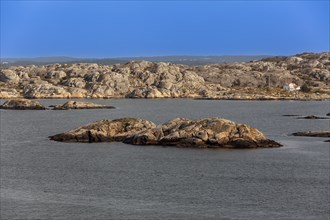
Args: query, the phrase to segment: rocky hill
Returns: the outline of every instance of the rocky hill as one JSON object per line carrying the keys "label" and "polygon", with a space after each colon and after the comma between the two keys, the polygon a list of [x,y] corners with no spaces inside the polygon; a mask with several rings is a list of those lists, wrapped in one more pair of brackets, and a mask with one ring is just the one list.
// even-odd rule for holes
{"label": "rocky hill", "polygon": [[[23,97],[28,98],[116,98],[120,97],[135,98],[199,98],[224,99],[330,99],[330,52],[322,53],[305,53],[287,57],[278,57],[266,58],[259,61],[193,66],[160,62],[132,61],[124,64],[104,65],[84,63],[70,64],[53,64],[41,66],[15,66],[1,69],[0,76],[0,98]],[[287,92],[282,87],[288,83],[294,83],[303,87],[304,91]]]}

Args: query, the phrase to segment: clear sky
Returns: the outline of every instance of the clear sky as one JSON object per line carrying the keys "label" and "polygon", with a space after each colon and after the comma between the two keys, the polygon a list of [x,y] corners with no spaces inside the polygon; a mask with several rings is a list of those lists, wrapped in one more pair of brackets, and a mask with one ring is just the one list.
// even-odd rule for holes
{"label": "clear sky", "polygon": [[46,1],[7,1],[1,0],[1,57],[29,57],[52,56],[95,57],[114,57],[168,55],[288,55],[309,51],[314,52],[329,51],[329,1],[192,1]]}

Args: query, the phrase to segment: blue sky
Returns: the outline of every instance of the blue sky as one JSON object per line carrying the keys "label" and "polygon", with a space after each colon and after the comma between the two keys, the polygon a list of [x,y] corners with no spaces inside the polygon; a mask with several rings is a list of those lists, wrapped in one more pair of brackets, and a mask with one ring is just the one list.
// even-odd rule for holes
{"label": "blue sky", "polygon": [[95,57],[114,57],[168,55],[255,55],[259,54],[276,55],[289,55],[308,51],[313,52],[329,51],[329,1],[5,1],[1,0],[1,57],[29,57],[52,56]]}

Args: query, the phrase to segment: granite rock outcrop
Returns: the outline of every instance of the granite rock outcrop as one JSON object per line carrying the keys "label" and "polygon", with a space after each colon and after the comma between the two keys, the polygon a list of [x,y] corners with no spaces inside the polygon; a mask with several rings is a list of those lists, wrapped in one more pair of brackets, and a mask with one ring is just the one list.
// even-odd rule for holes
{"label": "granite rock outcrop", "polygon": [[[0,70],[0,98],[18,97],[33,98],[152,98],[191,98],[214,99],[244,99],[249,100],[284,99],[319,100],[330,99],[330,52],[323,53],[305,53],[287,57],[272,57],[257,61],[217,64],[197,66],[190,66],[161,62],[132,61],[125,64],[105,65],[83,63],[65,64],[53,64],[41,66],[13,66]],[[285,91],[282,86],[289,83],[294,83],[298,85],[308,87],[309,91]]]}
{"label": "granite rock outcrop", "polygon": [[280,147],[281,144],[266,138],[263,133],[256,129],[244,124],[240,124],[221,118],[207,118],[199,120],[192,120],[184,118],[177,118],[158,126],[151,122],[142,119],[130,118],[125,118],[121,119],[98,121],[82,127],[49,137],[52,140],[70,142],[107,142],[118,141],[135,145],[157,145],[183,147],[198,148],[257,148],[262,147],[266,148],[275,147]]}
{"label": "granite rock outcrop", "polygon": [[69,101],[65,103],[60,105],[51,106],[49,107],[54,107],[51,109],[56,110],[62,110],[79,109],[108,109],[115,108],[114,106],[108,105],[103,105],[90,102],[71,101],[70,101]]}
{"label": "granite rock outcrop", "polygon": [[21,110],[45,110],[46,108],[36,100],[22,99],[13,99],[5,101],[1,106],[0,104],[0,109],[4,109]]}

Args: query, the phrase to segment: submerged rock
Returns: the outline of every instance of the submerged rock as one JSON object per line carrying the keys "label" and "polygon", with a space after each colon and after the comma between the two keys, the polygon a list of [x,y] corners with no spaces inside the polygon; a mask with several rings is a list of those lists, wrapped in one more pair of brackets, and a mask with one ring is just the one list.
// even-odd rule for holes
{"label": "submerged rock", "polygon": [[80,127],[79,128],[49,137],[51,140],[69,142],[110,142],[115,141],[119,142],[123,141],[126,137],[149,128],[154,128],[155,124],[149,121],[143,119],[135,118],[120,118],[122,119],[106,120],[96,121],[96,122]]}
{"label": "submerged rock", "polygon": [[89,142],[118,141],[135,145],[158,145],[184,147],[201,148],[247,148],[270,147],[280,147],[282,145],[272,140],[267,139],[261,132],[256,129],[244,124],[240,124],[221,118],[207,118],[199,120],[193,120],[182,118],[177,118],[156,127],[154,123],[142,119],[128,118],[111,120],[100,121],[57,135],[51,136],[50,139],[58,141],[77,142]]}
{"label": "submerged rock", "polygon": [[5,109],[22,110],[45,110],[46,108],[36,100],[20,99],[11,99],[13,100],[8,100],[4,102],[4,104],[0,106],[0,109]]}
{"label": "submerged rock", "polygon": [[53,107],[53,110],[61,110],[78,109],[104,109],[115,108],[115,107],[108,105],[104,105],[88,102],[73,101],[69,101],[61,105],[51,106],[49,107]]}
{"label": "submerged rock", "polygon": [[315,137],[330,137],[330,131],[306,131],[304,132],[296,132],[291,134],[295,136],[300,136]]}

